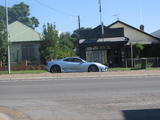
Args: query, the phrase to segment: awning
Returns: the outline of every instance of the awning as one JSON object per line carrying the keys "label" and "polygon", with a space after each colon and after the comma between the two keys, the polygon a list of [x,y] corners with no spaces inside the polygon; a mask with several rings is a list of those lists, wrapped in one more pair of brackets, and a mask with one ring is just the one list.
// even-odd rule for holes
{"label": "awning", "polygon": [[91,39],[83,39],[79,40],[79,43],[80,45],[85,44],[93,44],[94,42],[94,44],[98,43],[96,44],[101,43],[110,43],[123,42],[127,43],[129,39],[125,37],[114,37],[112,38],[105,38]]}

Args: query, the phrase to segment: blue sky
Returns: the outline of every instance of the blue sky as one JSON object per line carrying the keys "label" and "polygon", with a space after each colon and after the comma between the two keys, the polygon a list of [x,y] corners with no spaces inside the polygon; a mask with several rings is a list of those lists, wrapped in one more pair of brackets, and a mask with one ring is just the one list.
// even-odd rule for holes
{"label": "blue sky", "polygon": [[[34,16],[38,18],[40,22],[40,26],[37,30],[41,32],[43,28],[41,27],[48,22],[50,23],[54,23],[55,21],[57,29],[64,32],[71,32],[76,29],[78,28],[77,16],[80,15],[81,17],[81,26],[84,27],[95,27],[100,24],[99,17],[99,9],[98,0],[8,0],[8,5],[11,6],[20,2],[24,2],[30,5],[31,15],[32,16]],[[106,26],[116,21],[116,17],[113,15],[117,14],[119,15],[119,19],[124,22],[137,28],[141,25],[139,24],[144,24],[146,32],[150,33],[159,29],[160,29],[160,15],[158,11],[160,11],[160,0],[102,0],[102,15],[103,21]],[[0,3],[4,5],[4,0],[1,0]]]}

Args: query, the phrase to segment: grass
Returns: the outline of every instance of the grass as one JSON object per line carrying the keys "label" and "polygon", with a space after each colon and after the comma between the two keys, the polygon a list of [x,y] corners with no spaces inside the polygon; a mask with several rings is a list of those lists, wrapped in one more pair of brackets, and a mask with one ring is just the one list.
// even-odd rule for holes
{"label": "grass", "polygon": [[160,70],[160,67],[147,67],[146,69],[136,68],[109,68],[108,71],[124,71],[137,70]]}
{"label": "grass", "polygon": [[[11,71],[11,74],[36,74],[48,72],[45,70],[21,70],[19,71]],[[125,71],[138,70],[144,70],[144,69],[136,68],[138,69],[134,68],[109,68],[108,71]],[[160,70],[160,67],[157,68],[149,67],[145,69],[147,70]],[[6,71],[0,71],[0,75],[3,74],[8,74],[8,72]]]}
{"label": "grass", "polygon": [[130,68],[109,68],[108,71],[130,71],[132,69]]}
{"label": "grass", "polygon": [[160,70],[160,67],[156,67],[158,68],[154,67],[156,68],[150,67],[145,70]]}
{"label": "grass", "polygon": [[[19,71],[11,71],[11,74],[35,74],[48,72],[45,70],[21,70]],[[8,72],[6,71],[0,71],[0,74],[8,74]]]}

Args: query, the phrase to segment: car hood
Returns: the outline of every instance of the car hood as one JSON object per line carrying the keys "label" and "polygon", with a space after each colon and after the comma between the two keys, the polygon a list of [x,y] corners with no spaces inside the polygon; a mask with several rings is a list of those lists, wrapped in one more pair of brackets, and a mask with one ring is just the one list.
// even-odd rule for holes
{"label": "car hood", "polygon": [[107,67],[107,66],[100,63],[94,62],[86,62],[89,64],[94,64],[98,66]]}

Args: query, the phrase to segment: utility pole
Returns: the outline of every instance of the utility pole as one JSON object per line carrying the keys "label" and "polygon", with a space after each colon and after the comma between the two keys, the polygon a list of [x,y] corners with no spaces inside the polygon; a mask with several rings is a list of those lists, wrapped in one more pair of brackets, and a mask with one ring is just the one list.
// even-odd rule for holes
{"label": "utility pole", "polygon": [[131,66],[132,68],[134,64],[133,61],[134,63],[133,58],[133,45],[131,41],[130,40],[131,50]]}
{"label": "utility pole", "polygon": [[11,69],[10,65],[11,67],[10,62],[10,43],[9,39],[8,26],[8,13],[7,0],[5,0],[5,6],[6,10],[5,8],[6,18],[6,31],[7,35],[8,47],[8,71],[9,75],[11,73]]}
{"label": "utility pole", "polygon": [[81,27],[80,16],[78,16],[78,29],[80,30]]}
{"label": "utility pole", "polygon": [[103,37],[104,35],[104,26],[102,20],[102,2],[103,1],[99,0],[99,7],[100,19],[101,31]]}

